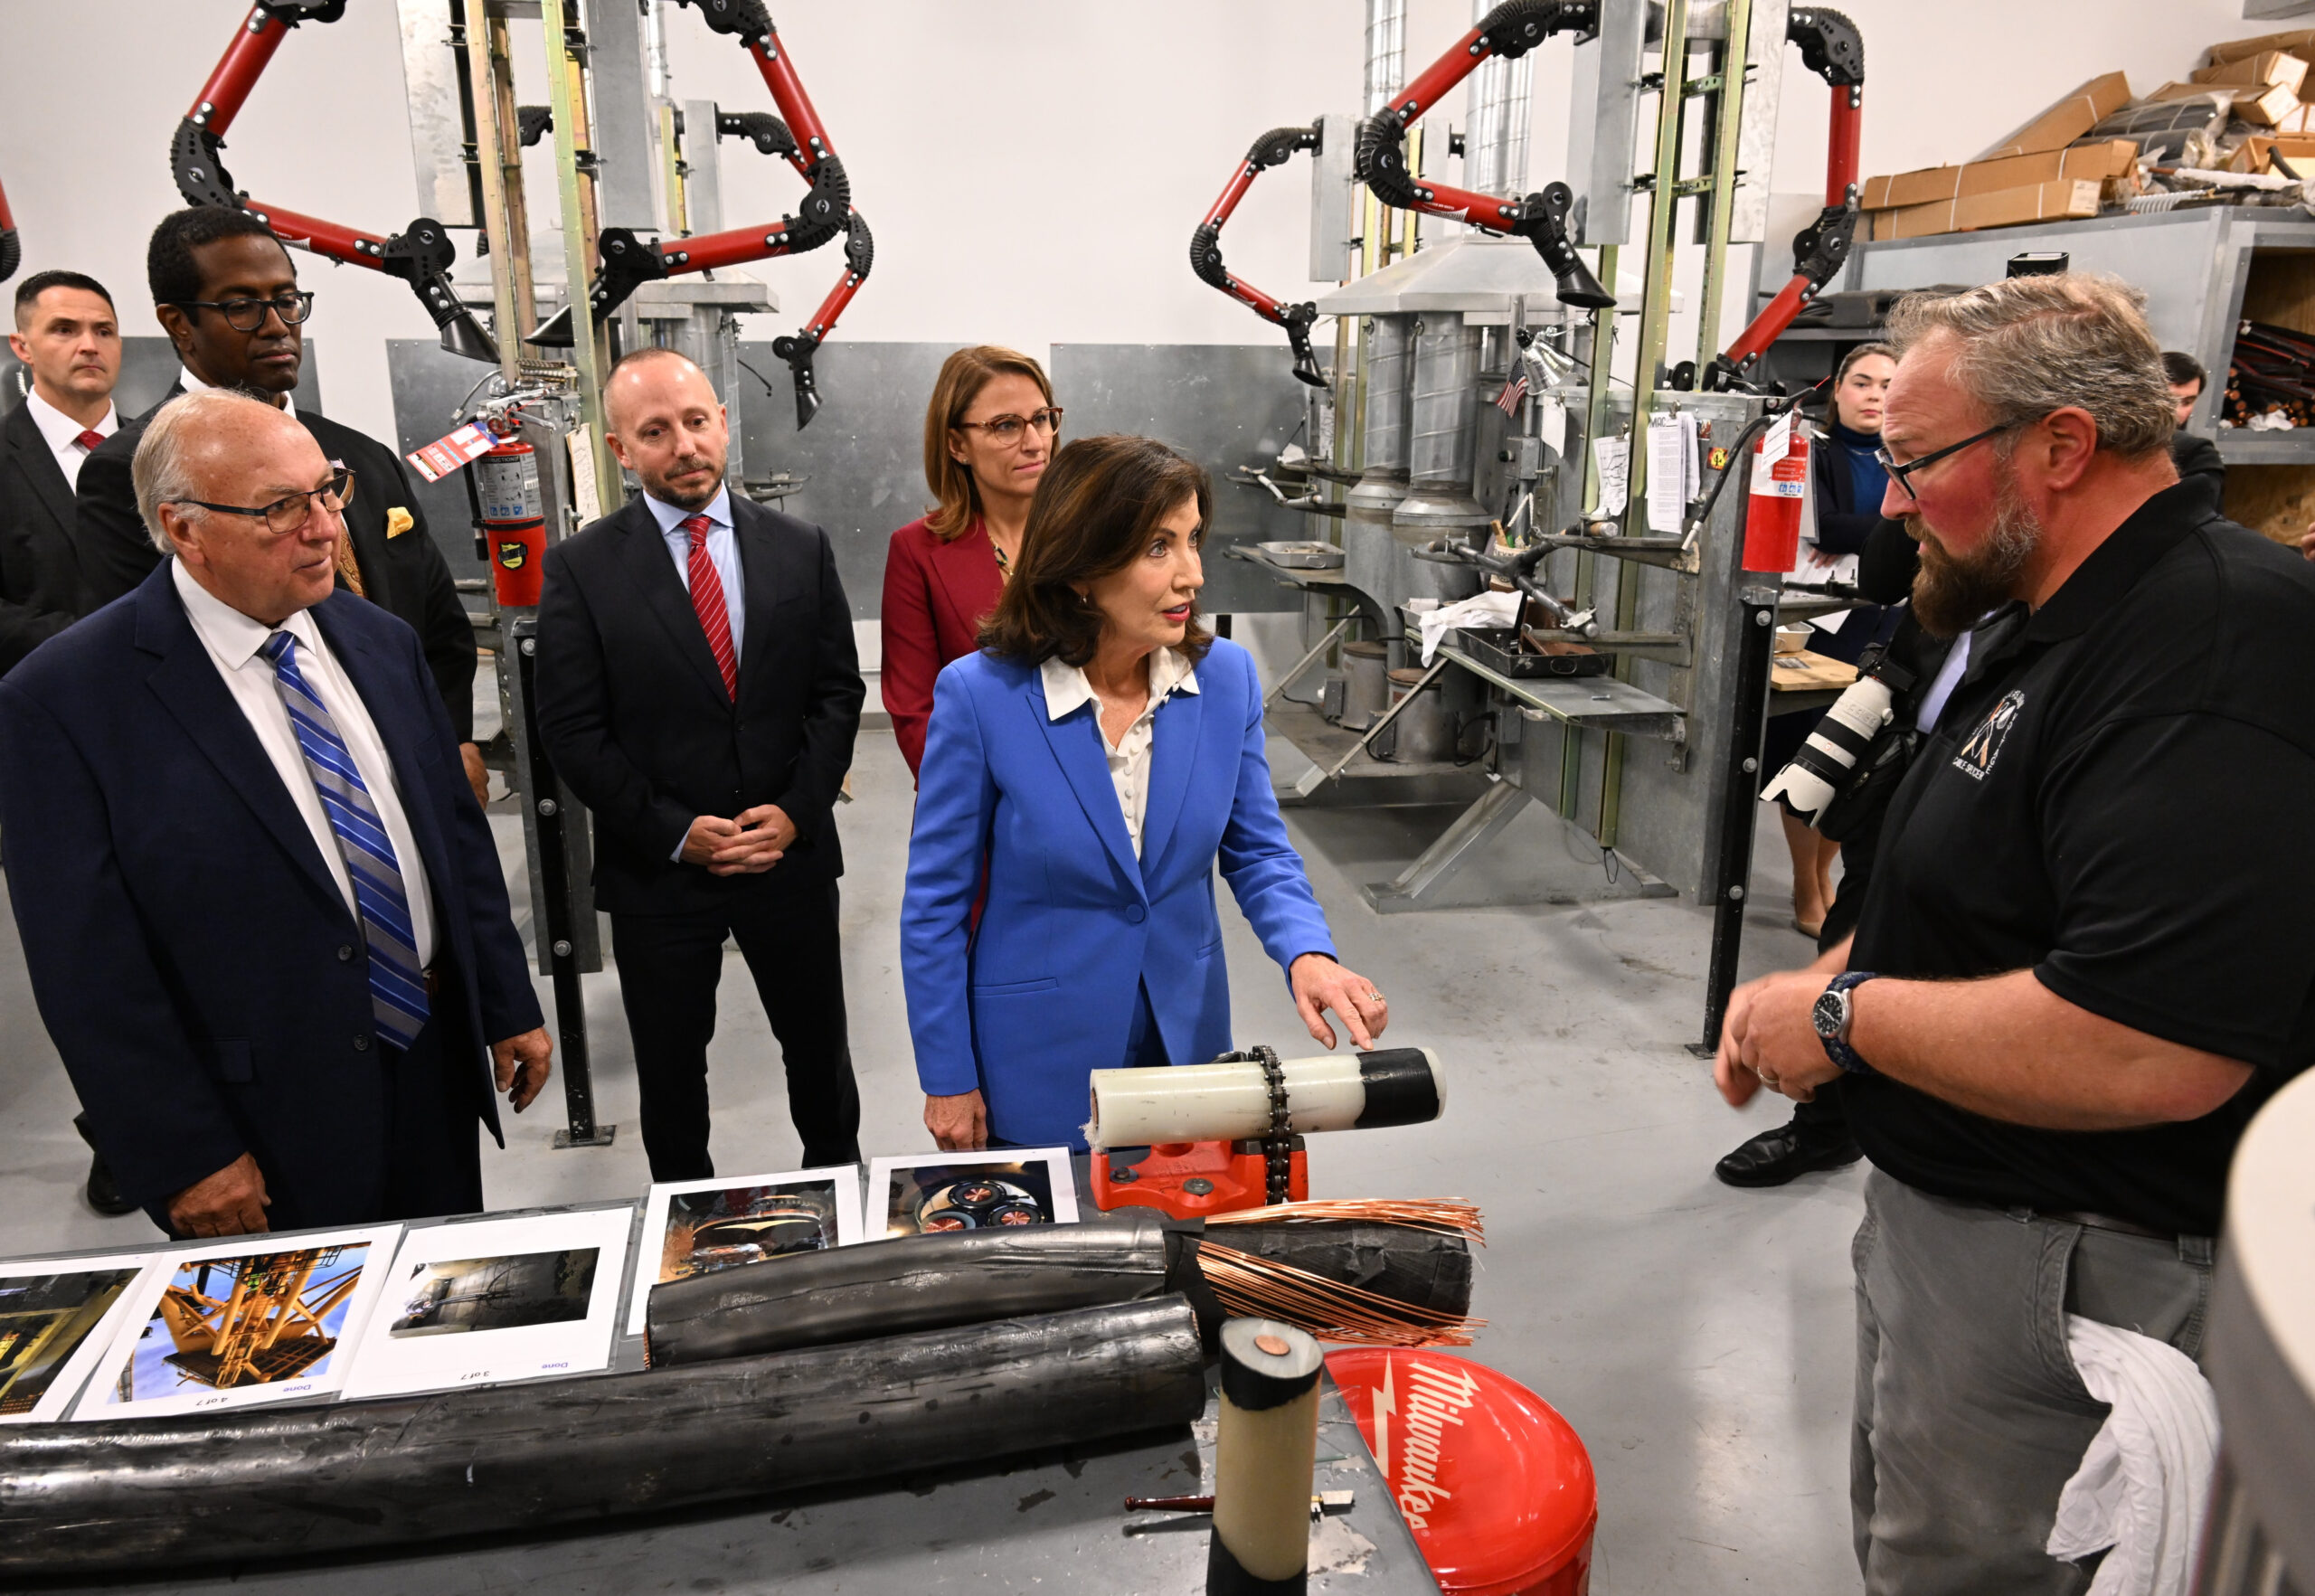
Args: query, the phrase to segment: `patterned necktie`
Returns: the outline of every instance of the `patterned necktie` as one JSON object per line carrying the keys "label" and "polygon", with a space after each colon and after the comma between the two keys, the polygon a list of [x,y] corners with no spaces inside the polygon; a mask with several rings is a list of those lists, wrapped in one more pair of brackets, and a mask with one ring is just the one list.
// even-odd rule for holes
{"label": "patterned necktie", "polygon": [[404,882],[392,844],[355,764],[326,707],[307,683],[298,666],[295,638],[287,631],[275,631],[260,648],[276,671],[277,686],[352,881],[368,952],[369,979],[376,1032],[383,1040],[408,1050],[425,1024],[430,1009],[414,939]]}
{"label": "patterned necktie", "polygon": [[723,584],[706,547],[712,523],[705,515],[693,515],[679,524],[689,536],[687,571],[691,599],[730,698],[736,700],[737,666]]}
{"label": "patterned necktie", "polygon": [[94,451],[104,440],[104,436],[92,430],[83,430],[73,440],[86,453]]}

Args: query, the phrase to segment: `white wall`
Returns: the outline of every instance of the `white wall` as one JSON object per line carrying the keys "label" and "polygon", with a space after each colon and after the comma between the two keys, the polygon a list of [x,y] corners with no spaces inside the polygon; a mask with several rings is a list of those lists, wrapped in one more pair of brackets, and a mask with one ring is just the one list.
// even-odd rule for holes
{"label": "white wall", "polygon": [[[1180,0],[1133,6],[1109,0],[889,0],[810,7],[789,3],[773,10],[875,231],[876,269],[838,333],[859,340],[989,340],[1040,351],[1055,342],[1269,342],[1274,334],[1190,274],[1189,234],[1257,132],[1358,104],[1362,42],[1357,0]],[[26,245],[25,271],[63,265],[95,273],[122,299],[128,330],[146,330],[142,250],[153,222],[177,203],[166,165],[168,137],[248,7],[240,0],[0,0],[0,172]],[[2141,91],[2189,70],[2209,41],[2258,32],[2229,0],[1844,0],[1866,40],[1866,167],[1869,174],[1965,158],[2085,78],[2119,67]],[[231,134],[225,160],[237,183],[259,198],[383,234],[416,213],[392,0],[353,0],[344,21],[293,33]],[[392,436],[383,339],[431,336],[430,324],[402,282],[307,259],[300,271],[322,294],[312,327],[326,408],[354,426]],[[1281,297],[1305,297],[1306,168],[1299,163],[1266,174],[1224,235],[1233,270]],[[770,109],[769,95],[741,50],[680,9],[668,23],[675,94]],[[1805,190],[1821,183],[1828,90],[1789,59],[1775,187]],[[799,186],[785,166],[730,142],[724,155],[726,224],[772,219],[791,207]],[[1568,47],[1554,42],[1538,59],[1529,182],[1559,173],[1566,145]],[[816,305],[838,270],[834,250],[757,269],[782,297],[781,330]],[[1409,63],[1426,64],[1468,27],[1470,7],[1455,0],[1413,0]],[[552,191],[534,170],[533,203],[552,208]],[[537,49],[535,26],[518,24],[518,48]],[[1443,109],[1461,126],[1461,91]]]}

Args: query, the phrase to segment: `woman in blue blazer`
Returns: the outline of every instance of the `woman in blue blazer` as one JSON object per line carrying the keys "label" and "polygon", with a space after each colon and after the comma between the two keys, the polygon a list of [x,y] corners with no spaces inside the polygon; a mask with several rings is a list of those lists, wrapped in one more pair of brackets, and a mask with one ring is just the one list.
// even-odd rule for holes
{"label": "woman in blue blazer", "polygon": [[1015,571],[975,652],[940,671],[921,773],[902,924],[904,987],[928,1128],[942,1148],[1065,1144],[1082,1149],[1093,1068],[1205,1062],[1232,1048],[1227,977],[1213,885],[1215,863],[1269,954],[1283,969],[1312,1037],[1332,1048],[1331,1008],[1362,1049],[1385,1028],[1385,1003],[1369,982],[1343,968],[1275,804],[1264,751],[1263,694],[1251,657],[1198,625],[1199,543],[1211,511],[1211,482],[1196,463],[1153,439],[1112,436],[1077,440],[1058,450],[1034,497]]}

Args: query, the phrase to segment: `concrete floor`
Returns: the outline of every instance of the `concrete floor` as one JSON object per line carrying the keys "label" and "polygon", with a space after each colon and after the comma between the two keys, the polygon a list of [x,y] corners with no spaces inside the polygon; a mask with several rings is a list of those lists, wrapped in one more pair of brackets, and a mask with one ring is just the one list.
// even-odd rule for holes
{"label": "concrete floor", "polygon": [[[1602,1596],[1683,1596],[1760,1588],[1796,1596],[1856,1590],[1845,1488],[1852,1332],[1847,1242],[1861,1209],[1857,1168],[1770,1192],[1735,1192],[1712,1179],[1714,1159],[1782,1116],[1781,1098],[1732,1114],[1684,1045],[1698,1034],[1709,914],[1677,900],[1375,917],[1359,897],[1360,883],[1392,874],[1445,826],[1446,810],[1290,811],[1289,823],[1346,960],[1391,997],[1391,1040],[1434,1045],[1453,1072],[1449,1112],[1432,1127],[1313,1138],[1310,1184],[1317,1195],[1461,1196],[1482,1204],[1489,1237],[1475,1308],[1490,1321],[1471,1354],[1527,1384],[1566,1414],[1589,1447],[1600,1478],[1601,1518],[1592,1589]],[[888,732],[865,732],[841,824],[850,863],[843,912],[847,988],[870,1154],[926,1149],[908,1042],[895,936],[912,785]],[[12,917],[0,916],[0,1257],[155,1240],[144,1217],[100,1218],[78,1195],[88,1160],[69,1123],[76,1104],[33,1006]],[[647,1184],[615,970],[586,981],[600,1117],[623,1127],[609,1149],[553,1151],[560,1100],[543,1098],[484,1159],[488,1200],[498,1208],[642,1193]],[[799,1151],[779,1091],[775,1043],[734,952],[712,1058],[717,1165],[728,1173],[793,1167]],[[1243,920],[1224,908],[1237,1036],[1292,1050],[1302,1039],[1292,1006]],[[1786,854],[1764,813],[1745,973],[1804,962],[1809,947],[1791,929]],[[1502,838],[1507,855],[1564,846],[1554,820],[1531,807]],[[519,882],[516,821],[493,819]]]}

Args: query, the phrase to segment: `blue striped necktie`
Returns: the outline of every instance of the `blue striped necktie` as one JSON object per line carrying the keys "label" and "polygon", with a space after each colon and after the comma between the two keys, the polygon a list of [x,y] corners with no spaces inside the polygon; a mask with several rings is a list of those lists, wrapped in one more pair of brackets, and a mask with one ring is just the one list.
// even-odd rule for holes
{"label": "blue striped necktie", "polygon": [[276,671],[277,685],[352,882],[368,952],[369,980],[376,1033],[384,1040],[407,1051],[426,1022],[430,1009],[402,876],[392,844],[357,768],[328,711],[298,669],[296,639],[287,631],[275,631],[260,648]]}

